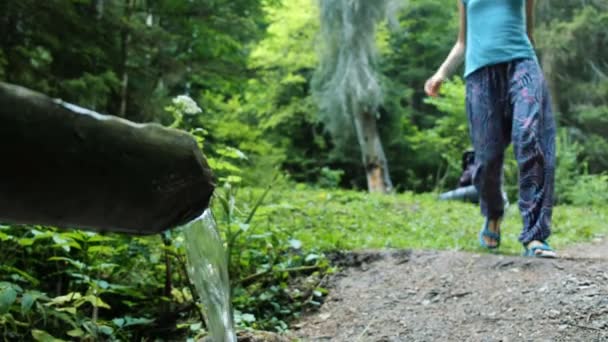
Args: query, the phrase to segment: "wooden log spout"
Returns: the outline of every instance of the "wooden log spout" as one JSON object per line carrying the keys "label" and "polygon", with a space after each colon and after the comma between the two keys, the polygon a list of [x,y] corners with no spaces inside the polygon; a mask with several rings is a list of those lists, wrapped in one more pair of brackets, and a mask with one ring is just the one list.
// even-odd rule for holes
{"label": "wooden log spout", "polygon": [[142,235],[155,233],[184,224],[200,215],[208,206],[214,187],[212,174],[204,157],[192,136],[184,132],[152,124],[138,124],[119,118],[100,114],[44,95],[19,86],[0,82],[0,223],[35,224]]}

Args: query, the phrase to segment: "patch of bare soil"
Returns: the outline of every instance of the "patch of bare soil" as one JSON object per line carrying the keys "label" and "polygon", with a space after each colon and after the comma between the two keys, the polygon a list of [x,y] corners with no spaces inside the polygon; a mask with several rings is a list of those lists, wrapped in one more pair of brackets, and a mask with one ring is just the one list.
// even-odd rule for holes
{"label": "patch of bare soil", "polygon": [[335,256],[335,261],[347,267],[333,278],[330,294],[319,311],[306,317],[294,326],[294,335],[304,341],[608,341],[608,240],[607,242],[579,246],[561,253],[565,257],[551,260],[487,254],[478,254],[450,251],[427,251],[363,252]]}

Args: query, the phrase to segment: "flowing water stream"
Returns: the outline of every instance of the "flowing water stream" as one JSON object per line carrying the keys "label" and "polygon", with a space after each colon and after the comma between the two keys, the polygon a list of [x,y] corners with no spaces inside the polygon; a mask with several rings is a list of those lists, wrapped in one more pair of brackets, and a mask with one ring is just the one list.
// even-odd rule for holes
{"label": "flowing water stream", "polygon": [[234,328],[230,296],[230,286],[227,267],[227,257],[223,242],[220,236],[214,219],[210,210],[208,208],[199,218],[185,225],[184,229],[189,276],[193,282],[203,304],[209,332],[214,342],[237,342]]}

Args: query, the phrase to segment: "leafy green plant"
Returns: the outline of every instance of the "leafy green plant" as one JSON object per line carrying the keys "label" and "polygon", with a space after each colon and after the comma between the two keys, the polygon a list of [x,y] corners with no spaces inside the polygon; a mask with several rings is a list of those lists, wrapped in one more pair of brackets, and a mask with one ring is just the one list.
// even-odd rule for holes
{"label": "leafy green plant", "polygon": [[573,187],[566,192],[565,198],[573,204],[579,206],[600,206],[608,204],[608,174],[595,175],[585,174],[578,177]]}
{"label": "leafy green plant", "polygon": [[443,115],[436,120],[431,128],[424,130],[420,130],[407,138],[416,153],[425,153],[439,156],[442,162],[436,174],[436,187],[440,189],[453,186],[461,173],[461,157],[463,152],[471,147],[465,111],[465,85],[461,78],[455,77],[442,86],[440,97],[425,99],[425,102],[436,107]]}
{"label": "leafy green plant", "polygon": [[[137,336],[139,329],[153,324],[155,320],[149,315],[156,311],[143,303],[132,305],[144,298],[148,299],[150,304],[159,303],[158,299],[146,298],[146,287],[153,290],[155,282],[139,284],[127,275],[151,279],[145,272],[130,272],[128,268],[145,262],[145,255],[129,255],[128,250],[137,246],[137,240],[119,236],[106,236],[94,233],[75,231],[60,231],[51,228],[35,227],[3,226],[0,230],[0,245],[6,253],[4,262],[0,269],[0,330],[5,338],[15,340],[32,338],[38,341],[60,341],[66,339],[96,340],[100,339],[113,340]],[[130,315],[120,316],[124,311],[130,311]]]}
{"label": "leafy green plant", "polygon": [[344,170],[334,170],[328,167],[323,167],[321,170],[319,179],[317,182],[320,187],[327,188],[338,188],[340,184],[342,178],[344,174]]}
{"label": "leafy green plant", "polygon": [[[236,148],[222,144],[212,148],[208,148],[207,161],[210,167],[221,183],[234,184],[239,184],[243,181],[241,175],[243,170],[239,165],[239,161],[246,161],[248,158],[243,152]],[[174,119],[170,127],[188,130],[195,138],[201,150],[205,150],[204,144],[206,136],[210,133],[205,129],[197,126],[198,123],[196,115],[202,113],[202,109],[198,105],[193,99],[186,95],[180,95],[173,99],[171,105],[164,108]]]}
{"label": "leafy green plant", "polygon": [[[324,292],[315,290],[320,280],[315,284],[299,285],[297,291],[292,291],[294,276],[304,275],[319,279],[326,273],[329,266],[322,254],[302,250],[301,245],[287,229],[272,226],[267,230],[251,223],[263,206],[264,201],[271,190],[271,185],[261,193],[257,194],[250,193],[242,203],[238,194],[241,188],[243,170],[238,162],[248,159],[243,152],[230,146],[216,146],[207,154],[210,167],[219,175],[218,179],[221,184],[214,195],[212,207],[216,217],[218,228],[226,243],[229,269],[236,312],[235,322],[242,328],[249,327],[259,329],[286,330],[288,321],[294,318],[306,306],[317,304]],[[175,117],[173,127],[182,127],[189,112],[198,112],[198,106],[189,98],[182,96],[166,109]],[[200,148],[204,150],[206,132],[199,128],[195,128],[190,131],[196,135]],[[339,171],[329,174],[335,183],[339,182]],[[166,241],[168,246],[172,245],[172,241]],[[177,249],[172,254],[180,254]]]}
{"label": "leafy green plant", "polygon": [[[227,247],[233,295],[233,301],[237,314],[236,322],[242,327],[283,331],[287,329],[289,321],[297,316],[306,307],[317,305],[324,293],[317,290],[323,275],[329,270],[329,264],[323,255],[310,248],[304,249],[301,242],[293,237],[293,232],[286,228],[263,224],[259,221],[253,222],[255,218],[267,212],[267,206],[263,206],[263,202],[270,192],[272,187],[266,188],[262,193],[245,189],[246,195],[239,194],[239,189],[231,186],[225,186],[216,193],[216,201],[219,202],[218,224],[225,237]],[[297,281],[302,276],[310,281],[304,283]],[[237,205],[245,197],[244,205]]]}
{"label": "leafy green plant", "polygon": [[579,176],[580,176],[583,171],[580,155],[583,149],[581,145],[574,140],[566,129],[559,129],[557,137],[557,159],[555,185],[555,193],[558,201],[568,203],[569,199],[569,195],[568,194],[575,185]]}

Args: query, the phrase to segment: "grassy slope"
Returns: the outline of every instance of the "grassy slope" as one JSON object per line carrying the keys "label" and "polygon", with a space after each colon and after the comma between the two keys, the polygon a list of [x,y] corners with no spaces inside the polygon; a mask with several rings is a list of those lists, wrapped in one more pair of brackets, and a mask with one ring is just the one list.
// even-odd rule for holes
{"label": "grassy slope", "polygon": [[[406,194],[383,196],[350,191],[292,189],[272,192],[254,221],[255,229],[261,232],[270,225],[301,241],[305,249],[319,249],[324,250],[341,249],[389,248],[442,249],[457,249],[481,252],[477,242],[477,235],[483,220],[476,205],[457,202],[438,202],[432,194],[420,195]],[[553,235],[548,242],[558,249],[569,244],[608,234],[608,206],[589,208],[559,206],[554,209],[554,220]],[[503,228],[503,243],[499,252],[509,254],[522,253],[522,246],[516,241],[522,225],[516,205],[510,205]]]}

